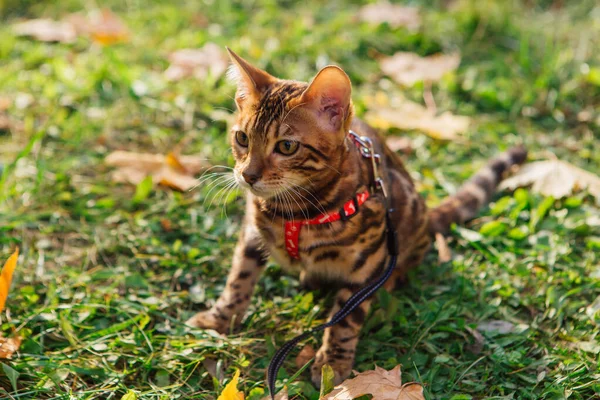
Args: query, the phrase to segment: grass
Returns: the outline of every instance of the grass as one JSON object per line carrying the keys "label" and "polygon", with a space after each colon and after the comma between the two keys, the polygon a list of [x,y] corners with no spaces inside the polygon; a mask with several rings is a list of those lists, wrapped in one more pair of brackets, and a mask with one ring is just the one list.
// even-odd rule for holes
{"label": "grass", "polygon": [[[474,118],[465,143],[439,143],[417,133],[405,133],[414,138],[415,151],[405,159],[430,205],[437,202],[497,152],[521,141],[529,147],[531,160],[555,155],[598,175],[600,171],[600,9],[594,1],[406,1],[422,7],[424,26],[416,32],[358,23],[352,19],[360,1],[222,1],[104,2],[123,18],[132,32],[129,42],[102,48],[81,38],[74,44],[47,44],[13,36],[9,23],[20,17],[54,17],[91,7],[92,3],[76,1],[17,2],[0,0],[0,95],[14,100],[7,112],[20,127],[0,132],[0,260],[5,260],[17,244],[23,250],[0,328],[6,337],[16,331],[25,338],[17,357],[0,362],[0,397],[15,399],[119,399],[131,390],[141,399],[214,399],[237,367],[242,370],[242,387],[252,400],[261,397],[266,365],[279,344],[325,319],[330,293],[301,291],[297,279],[284,274],[277,265],[270,264],[260,282],[241,332],[223,338],[208,332],[187,330],[181,322],[213,301],[223,286],[242,212],[243,199],[230,199],[225,219],[219,207],[206,208],[204,187],[190,193],[155,191],[138,203],[132,200],[136,188],[112,183],[103,159],[112,149],[165,152],[184,145],[187,153],[200,153],[216,164],[233,164],[226,146],[224,113],[233,110],[233,86],[224,79],[167,83],[162,76],[170,51],[212,42],[229,47],[278,76],[307,80],[325,63],[341,64],[353,79],[357,113],[361,116],[379,91],[389,98],[402,94],[422,102],[422,85],[404,91],[381,75],[374,54],[406,50],[422,54],[461,51],[461,68],[433,88],[437,107]],[[523,189],[513,193],[500,193],[478,218],[452,233],[453,262],[440,265],[432,254],[411,276],[410,285],[392,295],[380,292],[362,334],[355,365],[358,371],[403,364],[403,380],[422,382],[427,399],[600,399],[600,227],[598,206],[584,192],[565,199],[547,199]],[[300,399],[318,398],[306,371],[288,389]],[[503,320],[504,333],[476,330],[478,323]],[[297,371],[291,358],[279,376],[279,386]],[[148,90],[142,95],[131,89],[142,82]],[[316,347],[318,338],[306,341]]]}

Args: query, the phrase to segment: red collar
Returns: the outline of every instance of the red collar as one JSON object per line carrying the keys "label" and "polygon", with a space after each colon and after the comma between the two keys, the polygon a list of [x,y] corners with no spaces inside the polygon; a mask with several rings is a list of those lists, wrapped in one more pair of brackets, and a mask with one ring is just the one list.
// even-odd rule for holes
{"label": "red collar", "polygon": [[300,259],[299,250],[299,239],[301,227],[305,225],[314,225],[330,223],[340,220],[346,221],[357,213],[361,205],[368,199],[370,195],[368,189],[363,192],[356,194],[353,198],[346,202],[340,210],[326,214],[322,214],[312,219],[306,220],[300,220],[286,221],[285,226],[285,235],[286,249],[289,255],[293,259]]}

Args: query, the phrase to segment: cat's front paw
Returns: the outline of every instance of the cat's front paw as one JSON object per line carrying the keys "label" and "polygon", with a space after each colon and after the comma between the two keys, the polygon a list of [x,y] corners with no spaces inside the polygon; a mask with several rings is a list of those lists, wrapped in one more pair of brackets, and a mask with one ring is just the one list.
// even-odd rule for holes
{"label": "cat's front paw", "polygon": [[196,328],[208,329],[212,329],[222,334],[227,333],[229,326],[228,321],[221,319],[210,310],[206,310],[198,313],[186,321],[186,325]]}
{"label": "cat's front paw", "polygon": [[351,374],[354,358],[336,358],[336,355],[329,351],[329,352],[322,347],[317,353],[314,364],[311,367],[311,376],[313,384],[318,388],[320,388],[321,382],[321,373],[323,365],[328,364],[333,369],[334,375],[334,385],[338,385],[344,381]]}

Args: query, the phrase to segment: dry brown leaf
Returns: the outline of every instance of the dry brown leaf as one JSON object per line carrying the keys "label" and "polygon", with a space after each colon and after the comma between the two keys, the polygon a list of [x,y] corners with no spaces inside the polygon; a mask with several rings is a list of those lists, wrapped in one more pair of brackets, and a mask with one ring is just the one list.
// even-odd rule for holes
{"label": "dry brown leaf", "polygon": [[174,52],[168,57],[171,64],[165,72],[165,77],[169,80],[174,81],[193,76],[197,79],[204,79],[209,75],[213,77],[219,77],[227,70],[229,63],[228,59],[221,47],[213,43],[208,43],[200,49],[182,49]]}
{"label": "dry brown leaf", "polygon": [[48,19],[33,19],[12,25],[15,34],[22,36],[28,36],[41,41],[70,43],[76,40],[77,34],[75,29],[72,24],[62,21],[55,21]]}
{"label": "dry brown leaf", "polygon": [[596,202],[600,205],[600,177],[566,162],[559,160],[548,160],[530,163],[525,165],[513,176],[503,181],[500,185],[500,189],[514,189],[518,187],[531,185],[533,191],[548,196],[552,196],[557,199],[569,195],[578,190],[587,190],[596,198]]}
{"label": "dry brown leaf", "polygon": [[89,25],[87,30],[92,39],[98,43],[106,45],[127,41],[129,34],[127,27],[118,16],[108,9],[104,9],[98,13],[92,13],[88,19]]}
{"label": "dry brown leaf", "polygon": [[372,395],[372,400],[424,400],[422,385],[415,383],[408,383],[403,385],[401,379],[401,373],[400,364],[390,371],[375,366],[375,370],[363,372],[351,379],[346,380],[339,385],[335,387],[333,391],[320,400],[351,400],[357,397],[368,394]]}
{"label": "dry brown leaf", "polygon": [[22,340],[20,336],[17,336],[12,338],[8,338],[0,337],[0,359],[10,359],[14,353],[18,351]]}
{"label": "dry brown leaf", "polygon": [[122,151],[115,151],[106,157],[105,161],[108,165],[118,167],[113,173],[112,179],[117,182],[127,182],[136,185],[140,183],[146,176],[152,176],[153,184],[159,184],[183,191],[188,190],[197,184],[197,179],[193,176],[208,165],[206,162],[200,158],[195,156],[177,156],[171,153],[167,155],[138,153]]}
{"label": "dry brown leaf", "polygon": [[129,38],[129,33],[125,25],[118,16],[106,8],[100,11],[96,10],[87,16],[80,14],[71,14],[61,21],[56,21],[48,19],[35,19],[16,24],[12,27],[17,35],[30,36],[40,41],[71,43],[76,39],[78,35],[89,35],[96,42],[106,45],[125,41]]}
{"label": "dry brown leaf", "polygon": [[445,237],[439,232],[435,234],[435,239],[437,247],[438,253],[438,259],[440,263],[445,263],[451,261],[452,257],[452,254]]}
{"label": "dry brown leaf", "polygon": [[386,144],[392,151],[397,152],[399,151],[405,154],[410,154],[413,149],[412,142],[409,138],[405,137],[394,136],[386,138]]}
{"label": "dry brown leaf", "polygon": [[315,356],[315,351],[313,347],[307,344],[303,348],[298,354],[295,360],[295,364],[298,369],[302,367],[308,362]]}
{"label": "dry brown leaf", "polygon": [[419,28],[421,21],[419,14],[419,10],[416,7],[404,6],[396,4],[391,4],[385,0],[377,3],[366,5],[361,7],[357,15],[358,19],[365,22],[376,24],[388,23],[391,27],[398,27],[403,26],[411,30],[415,30]]}
{"label": "dry brown leaf", "polygon": [[384,58],[380,62],[381,70],[395,81],[404,86],[412,86],[417,82],[421,81],[434,82],[439,81],[445,74],[454,70],[460,65],[460,56],[457,54],[446,55],[438,54],[426,57],[421,57],[415,53],[405,52],[398,52],[392,56]]}
{"label": "dry brown leaf", "polygon": [[365,119],[373,125],[379,128],[386,129],[393,127],[405,130],[418,130],[426,134],[435,139],[442,140],[456,140],[464,132],[468,129],[470,122],[470,118],[465,116],[456,116],[449,112],[445,112],[439,115],[419,104],[406,100],[404,100],[394,107],[379,107],[372,111],[366,112]]}

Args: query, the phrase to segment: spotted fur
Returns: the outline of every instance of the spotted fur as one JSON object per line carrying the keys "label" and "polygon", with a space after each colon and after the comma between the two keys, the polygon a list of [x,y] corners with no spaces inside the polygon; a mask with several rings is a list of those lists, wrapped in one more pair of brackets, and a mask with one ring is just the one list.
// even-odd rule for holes
{"label": "spotted fur", "polygon": [[[387,147],[377,132],[359,119],[354,118],[350,95],[350,81],[344,72],[336,67],[325,67],[310,84],[277,79],[253,66],[231,52],[238,84],[236,99],[239,111],[230,135],[230,141],[236,162],[235,177],[239,184],[247,190],[247,203],[243,229],[240,236],[224,291],[211,309],[197,314],[187,322],[190,326],[215,329],[223,334],[239,324],[249,304],[254,287],[269,255],[284,268],[299,273],[304,282],[335,282],[338,289],[331,315],[344,305],[353,292],[380,274],[385,266],[387,254],[385,236],[385,208],[380,194],[373,194],[350,220],[303,227],[300,237],[300,260],[292,259],[286,251],[284,225],[287,220],[312,218],[318,215],[336,210],[357,193],[368,188],[372,171],[348,136],[348,129],[373,139],[377,153],[382,154],[381,169],[393,209],[392,220],[398,233],[400,252],[393,277],[385,287],[389,290],[405,279],[406,272],[420,263],[429,247],[432,233],[447,231],[451,223],[464,221],[475,216],[478,209],[489,200],[501,176],[511,165],[523,162],[526,156],[524,148],[513,149],[493,161],[439,207],[429,212],[398,156]],[[326,363],[333,367],[336,384],[350,374],[361,327],[368,312],[371,300],[367,300],[337,325],[326,330],[312,370],[313,383],[319,385],[321,366]],[[277,153],[277,144],[284,139],[300,144],[294,154],[287,156]],[[242,146],[237,138],[240,132],[246,135],[248,146]]]}

